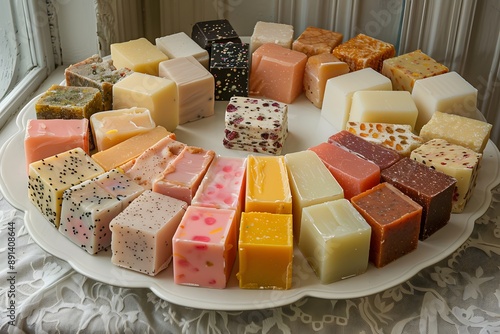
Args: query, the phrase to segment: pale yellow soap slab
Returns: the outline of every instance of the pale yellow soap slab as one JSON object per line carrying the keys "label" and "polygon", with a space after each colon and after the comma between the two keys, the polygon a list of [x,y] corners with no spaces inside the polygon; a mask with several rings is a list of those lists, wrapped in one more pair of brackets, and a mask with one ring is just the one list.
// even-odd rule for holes
{"label": "pale yellow soap slab", "polygon": [[110,45],[111,57],[116,68],[127,68],[137,72],[154,75],[158,76],[158,64],[163,61],[169,58],[155,46],[145,38],[140,38],[138,39],[120,43],[114,43]]}

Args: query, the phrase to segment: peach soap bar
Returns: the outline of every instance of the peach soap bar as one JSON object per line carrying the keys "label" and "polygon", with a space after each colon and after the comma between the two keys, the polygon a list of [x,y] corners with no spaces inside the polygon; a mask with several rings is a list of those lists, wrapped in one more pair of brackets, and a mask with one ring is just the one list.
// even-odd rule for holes
{"label": "peach soap bar", "polygon": [[230,277],[238,251],[237,242],[237,223],[236,212],[232,210],[189,206],[184,215],[176,232],[173,237],[173,272],[174,282],[178,284],[211,288],[225,288]]}
{"label": "peach soap bar", "polygon": [[352,198],[351,201],[353,205],[361,214],[366,220],[371,227],[370,256],[370,261],[378,268],[382,267],[399,258],[415,250],[418,246],[420,227],[422,212],[422,207],[389,183],[381,183],[371,189]]}
{"label": "peach soap bar", "polygon": [[168,57],[155,46],[145,38],[140,38],[138,39],[132,40],[125,42],[111,44],[110,48],[111,56],[114,66],[118,68],[127,68],[133,71],[158,76],[158,67],[159,63],[168,59]]}
{"label": "peach soap bar", "polygon": [[146,190],[110,222],[110,229],[112,233],[111,244],[112,255],[111,262],[118,266],[153,276],[157,275],[168,266],[172,258],[172,239],[187,208],[187,203],[176,199]]}
{"label": "peach soap bar", "polygon": [[255,25],[250,41],[250,54],[253,54],[258,48],[264,44],[269,43],[273,43],[288,49],[291,49],[293,40],[294,30],[293,26],[286,24],[271,22],[258,21]]}
{"label": "peach soap bar", "polygon": [[173,59],[187,57],[191,56],[195,58],[204,68],[208,69],[209,63],[209,55],[208,51],[204,49],[193,40],[184,32],[180,32],[154,39],[155,41],[156,47],[166,55],[169,59]]}
{"label": "peach soap bar", "polygon": [[305,53],[309,57],[320,54],[331,54],[332,50],[337,46],[342,43],[343,38],[343,34],[336,32],[311,26],[308,26],[301,34],[292,44],[292,50],[299,51]]}
{"label": "peach soap bar", "polygon": [[367,270],[370,250],[371,227],[347,199],[339,199],[314,205],[304,208],[300,238],[298,246],[304,256],[307,260],[322,283],[327,284],[361,274]]}
{"label": "peach soap bar", "polygon": [[292,214],[292,197],[285,160],[283,156],[257,156],[249,155],[247,158],[246,181],[245,212],[266,212],[276,214]]}
{"label": "peach soap bar", "polygon": [[239,269],[237,275],[239,282],[239,287],[245,289],[272,289],[281,290],[290,289],[292,285],[293,255],[293,223],[291,214],[274,214],[263,212],[243,212],[241,217],[238,245]]}

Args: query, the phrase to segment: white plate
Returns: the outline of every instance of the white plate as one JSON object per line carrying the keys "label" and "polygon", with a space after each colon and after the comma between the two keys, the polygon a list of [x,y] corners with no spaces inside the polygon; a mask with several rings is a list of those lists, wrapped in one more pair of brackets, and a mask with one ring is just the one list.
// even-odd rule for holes
{"label": "white plate", "polygon": [[[491,200],[491,189],[500,182],[499,164],[500,153],[490,140],[485,150],[482,165],[472,199],[462,214],[453,214],[450,221],[445,227],[423,242],[419,242],[417,250],[382,268],[378,269],[370,265],[366,273],[338,282],[326,285],[321,284],[299,251],[295,251],[292,289],[284,291],[239,289],[235,275],[237,268],[236,263],[227,288],[223,290],[174,285],[171,266],[156,277],[151,277],[114,266],[110,261],[110,250],[93,256],[84,252],[55,230],[31,203],[28,198],[23,139],[27,120],[35,117],[34,99],[21,111],[17,119],[18,131],[0,149],[0,187],[6,198],[11,204],[25,212],[25,224],[33,239],[46,251],[68,262],[77,271],[96,280],[117,286],[150,288],[156,295],[170,302],[194,308],[225,310],[242,310],[259,309],[286,305],[306,296],[333,299],[344,299],[370,295],[392,287],[407,280],[424,268],[446,257],[459,247],[470,235],[473,229],[474,223],[487,209]],[[320,117],[320,110],[315,107],[302,95],[294,104],[289,106],[289,135],[282,154],[306,149],[324,141],[337,130]],[[177,139],[188,144],[213,149],[221,156],[247,156],[247,152],[225,149],[222,144],[225,102],[216,102],[216,115],[179,127],[176,131]]]}

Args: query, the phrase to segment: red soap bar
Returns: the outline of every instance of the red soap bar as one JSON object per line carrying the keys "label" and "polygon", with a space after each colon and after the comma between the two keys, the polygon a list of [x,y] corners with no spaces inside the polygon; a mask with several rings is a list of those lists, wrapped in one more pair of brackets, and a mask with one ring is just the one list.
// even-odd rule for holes
{"label": "red soap bar", "polygon": [[351,203],[365,219],[372,228],[369,259],[377,268],[382,267],[395,260],[415,250],[418,245],[422,212],[422,207],[389,183],[380,183],[380,184],[362,193],[355,196],[351,199]]}
{"label": "red soap bar", "polygon": [[329,143],[322,143],[309,149],[317,154],[344,190],[344,197],[348,199],[371,188],[380,183],[380,169],[376,164],[361,158],[341,147],[335,144]]}

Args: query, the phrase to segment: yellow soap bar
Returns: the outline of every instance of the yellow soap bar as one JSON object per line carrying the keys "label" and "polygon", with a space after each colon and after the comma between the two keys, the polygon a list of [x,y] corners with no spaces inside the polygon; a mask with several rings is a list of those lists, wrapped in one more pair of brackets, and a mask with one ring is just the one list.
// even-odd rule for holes
{"label": "yellow soap bar", "polygon": [[264,212],[279,214],[292,214],[292,199],[291,192],[284,156],[257,156],[249,155],[247,159],[247,173],[245,211]]}
{"label": "yellow soap bar", "polygon": [[239,258],[239,270],[237,274],[240,288],[251,289],[290,289],[292,281],[293,247],[292,218],[292,214],[276,214],[252,212],[243,212],[240,223],[239,246],[238,252]]}
{"label": "yellow soap bar", "polygon": [[158,76],[158,63],[170,59],[154,45],[145,38],[140,38],[135,40],[131,40],[127,42],[111,44],[110,49],[113,63],[116,68],[128,68],[136,72],[144,73]]}

